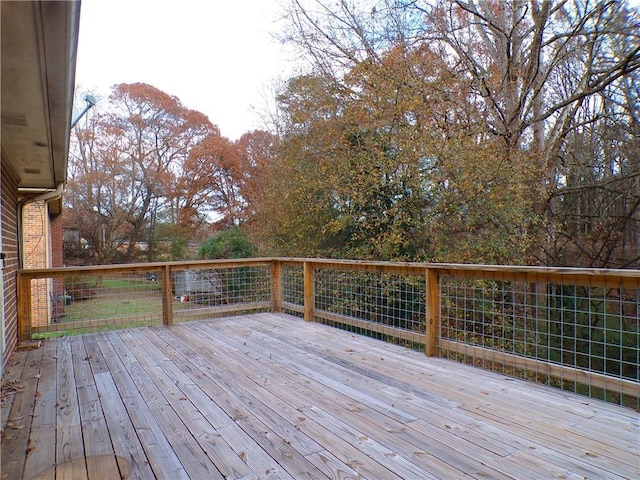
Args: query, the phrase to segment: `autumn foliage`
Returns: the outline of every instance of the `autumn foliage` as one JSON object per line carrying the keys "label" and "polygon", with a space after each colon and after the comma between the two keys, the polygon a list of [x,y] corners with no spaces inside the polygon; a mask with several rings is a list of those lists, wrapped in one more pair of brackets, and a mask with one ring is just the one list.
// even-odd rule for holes
{"label": "autumn foliage", "polygon": [[100,263],[146,259],[166,259],[190,256],[187,247],[189,243],[198,243],[213,233],[212,224],[231,225],[243,219],[256,186],[245,177],[251,173],[250,162],[264,162],[259,146],[267,134],[259,132],[246,134],[242,141],[252,153],[250,159],[247,152],[242,153],[239,145],[221,136],[218,128],[199,112],[184,107],[178,99],[146,84],[123,84],[114,86],[110,97],[102,102],[99,112],[93,114],[75,129],[73,155],[70,162],[70,179],[65,199],[69,207],[65,213],[68,228],[76,229],[87,243],[86,248],[70,252],[70,260]]}
{"label": "autumn foliage", "polygon": [[302,251],[310,255],[334,254],[377,259],[421,259],[431,261],[634,267],[640,265],[639,100],[640,26],[639,13],[622,2],[602,2],[537,0],[481,1],[452,0],[441,2],[355,2],[291,1],[288,12],[291,28],[285,39],[296,44],[314,67],[311,74],[290,80],[279,97],[281,142],[278,162],[292,182],[274,178],[274,188],[282,189],[261,221],[275,218],[279,223],[271,239],[277,251]]}
{"label": "autumn foliage", "polygon": [[276,110],[270,130],[250,132],[235,141],[225,138],[205,116],[182,105],[178,99],[145,84],[117,85],[102,107],[76,128],[69,186],[67,222],[87,240],[92,261],[101,262],[140,259],[142,246],[147,260],[189,256],[187,244],[202,242],[220,231],[240,228],[260,254],[486,263],[514,263],[636,268],[640,265],[640,23],[638,12],[623,2],[539,0],[411,2],[344,2],[336,3],[291,1],[286,12],[290,27],[285,36],[309,61],[309,72],[289,79],[276,94]]}

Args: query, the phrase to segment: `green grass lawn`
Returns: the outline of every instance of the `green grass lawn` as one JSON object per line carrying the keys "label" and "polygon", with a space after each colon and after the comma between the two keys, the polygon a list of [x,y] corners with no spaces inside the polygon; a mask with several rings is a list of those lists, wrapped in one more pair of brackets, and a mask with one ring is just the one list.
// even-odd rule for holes
{"label": "green grass lawn", "polygon": [[[33,338],[53,338],[58,336],[82,334],[97,331],[140,326],[162,323],[162,287],[160,283],[148,281],[143,277],[105,277],[99,279],[95,277],[76,281],[75,286],[82,291],[78,286],[82,283],[86,285],[86,290],[93,291],[92,296],[73,300],[64,309],[65,315],[58,320],[56,331],[35,333]],[[182,304],[179,299],[173,297],[172,304],[174,312],[188,312],[189,318],[200,315],[211,316],[210,312],[204,313],[208,305],[191,302]],[[95,321],[90,326],[86,321]],[[104,321],[104,325],[97,325],[100,321]]]}
{"label": "green grass lawn", "polygon": [[129,279],[118,277],[113,278],[103,277],[101,284],[101,288],[108,288],[112,289],[116,288],[127,289],[134,289],[137,291],[161,291],[161,284],[158,282],[151,282],[141,278]]}
{"label": "green grass lawn", "polygon": [[79,301],[73,302],[65,308],[66,317],[61,318],[61,322],[67,323],[93,319],[99,319],[114,318],[152,314],[162,314],[162,303],[160,290],[153,292],[137,292],[132,294],[120,295],[99,295],[89,300]]}
{"label": "green grass lawn", "polygon": [[[95,296],[89,299],[72,301],[65,308],[65,316],[60,319],[58,323],[69,323],[87,320],[106,319],[147,316],[154,318],[162,316],[162,294],[161,285],[156,282],[151,282],[141,279],[103,278]],[[193,309],[193,305],[189,303],[182,303],[174,297],[173,302],[173,311]]]}

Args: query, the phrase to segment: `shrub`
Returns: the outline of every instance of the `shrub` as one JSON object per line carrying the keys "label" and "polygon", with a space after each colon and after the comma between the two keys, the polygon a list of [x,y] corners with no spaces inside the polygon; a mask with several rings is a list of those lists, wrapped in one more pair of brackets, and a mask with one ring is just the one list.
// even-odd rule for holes
{"label": "shrub", "polygon": [[219,259],[242,258],[248,258],[254,256],[255,252],[255,248],[249,241],[240,228],[234,227],[233,229],[226,230],[207,240],[200,245],[198,256],[203,259]]}

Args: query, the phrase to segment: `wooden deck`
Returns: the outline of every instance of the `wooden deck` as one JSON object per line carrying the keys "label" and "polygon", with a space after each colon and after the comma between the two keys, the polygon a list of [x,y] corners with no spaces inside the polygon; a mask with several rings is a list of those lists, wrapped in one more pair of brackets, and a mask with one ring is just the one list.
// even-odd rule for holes
{"label": "wooden deck", "polygon": [[48,340],[38,349],[19,351],[14,357],[3,380],[2,435],[2,478],[145,479],[288,478],[384,479],[477,478],[640,478],[640,420],[637,412],[462,365],[281,314],[261,314]]}

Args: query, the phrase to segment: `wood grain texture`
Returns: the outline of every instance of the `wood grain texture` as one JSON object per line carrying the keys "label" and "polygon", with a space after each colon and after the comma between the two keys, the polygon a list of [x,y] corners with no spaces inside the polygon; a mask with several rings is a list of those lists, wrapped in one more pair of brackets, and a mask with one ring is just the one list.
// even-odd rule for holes
{"label": "wood grain texture", "polygon": [[116,478],[147,479],[158,478],[315,479],[460,478],[640,478],[639,453],[640,419],[635,411],[456,363],[280,313],[259,314],[95,334],[46,341],[42,347],[14,357],[24,364],[11,366],[10,379],[21,381],[21,391],[13,395],[5,422],[29,417],[23,429],[4,429],[2,441],[2,472],[12,478]]}
{"label": "wood grain texture", "polygon": [[24,473],[26,454],[29,450],[29,440],[36,400],[37,385],[41,376],[41,365],[43,354],[43,349],[30,350],[25,360],[25,366],[22,372],[16,393],[12,403],[7,422],[3,431],[1,448],[2,464],[2,474],[10,478],[22,478]]}
{"label": "wood grain texture", "polygon": [[[56,378],[57,360],[57,350],[55,342],[45,342],[42,348],[42,362],[40,366],[40,376],[37,387],[35,406],[33,414],[33,424],[31,429],[24,474],[25,478],[53,479],[56,473],[50,469],[55,465],[56,437],[57,405],[56,401],[57,395],[57,382]],[[41,472],[49,472],[44,474]]]}

